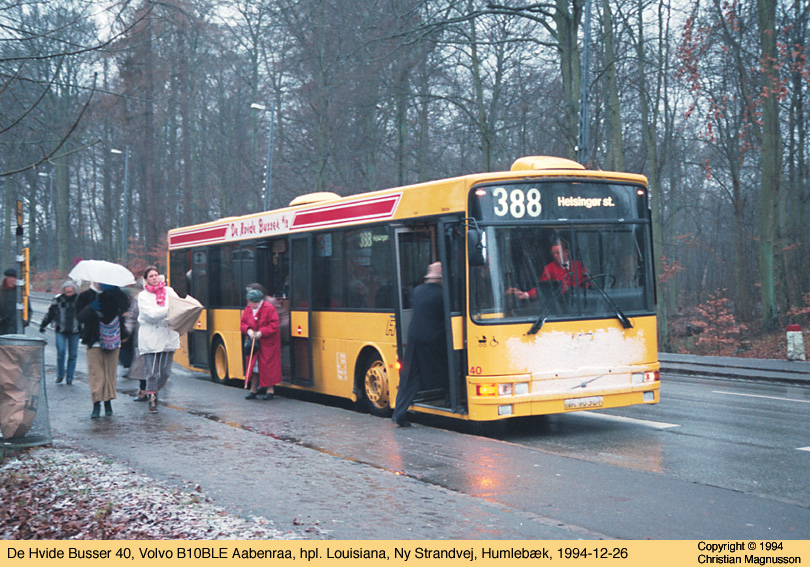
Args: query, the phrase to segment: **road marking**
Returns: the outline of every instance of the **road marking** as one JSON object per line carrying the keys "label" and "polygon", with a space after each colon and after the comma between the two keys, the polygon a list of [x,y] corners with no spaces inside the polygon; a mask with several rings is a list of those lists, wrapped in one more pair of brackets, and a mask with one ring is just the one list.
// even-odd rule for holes
{"label": "road marking", "polygon": [[810,446],[806,447],[802,447],[796,449],[798,450],[803,451],[807,451],[810,452]]}
{"label": "road marking", "polygon": [[681,426],[678,424],[674,424],[633,418],[593,412],[579,412],[577,415],[605,420],[632,424],[657,429],[666,429]]}
{"label": "road marking", "polygon": [[714,391],[711,393],[726,395],[767,399],[782,401],[786,401],[802,403],[810,403],[810,400],[801,400],[797,399],[780,397],[760,395],[740,393],[721,391]]}

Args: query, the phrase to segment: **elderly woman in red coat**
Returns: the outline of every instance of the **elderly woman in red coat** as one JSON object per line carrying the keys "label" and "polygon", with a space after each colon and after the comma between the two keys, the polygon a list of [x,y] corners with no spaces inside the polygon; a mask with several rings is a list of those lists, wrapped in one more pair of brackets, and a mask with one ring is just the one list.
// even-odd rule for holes
{"label": "elderly woman in red coat", "polygon": [[265,392],[263,399],[267,400],[273,398],[275,385],[281,383],[281,358],[279,324],[279,317],[275,308],[268,302],[264,300],[264,295],[259,289],[250,289],[247,293],[248,305],[242,313],[240,327],[242,333],[247,335],[253,345],[252,356],[246,353],[246,374],[250,376],[250,393],[245,399],[256,399],[260,388]]}

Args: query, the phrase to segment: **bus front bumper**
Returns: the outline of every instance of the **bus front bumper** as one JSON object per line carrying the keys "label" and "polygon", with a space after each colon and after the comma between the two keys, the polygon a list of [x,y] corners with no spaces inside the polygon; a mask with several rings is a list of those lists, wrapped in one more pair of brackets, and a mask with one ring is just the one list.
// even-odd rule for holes
{"label": "bus front bumper", "polygon": [[469,419],[485,421],[521,416],[539,415],[657,403],[660,399],[660,384],[657,366],[637,368],[575,376],[543,375],[519,375],[492,377],[468,376]]}

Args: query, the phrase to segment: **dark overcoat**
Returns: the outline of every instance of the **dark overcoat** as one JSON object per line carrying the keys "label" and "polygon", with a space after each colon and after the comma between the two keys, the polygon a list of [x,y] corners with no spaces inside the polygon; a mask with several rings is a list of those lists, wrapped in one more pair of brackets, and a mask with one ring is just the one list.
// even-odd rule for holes
{"label": "dark overcoat", "polygon": [[447,388],[449,379],[442,285],[434,283],[423,283],[415,288],[412,294],[413,316],[408,329],[403,363],[400,372],[400,379],[393,416],[393,420],[401,424],[406,421],[405,417],[408,408],[413,402],[419,391]]}

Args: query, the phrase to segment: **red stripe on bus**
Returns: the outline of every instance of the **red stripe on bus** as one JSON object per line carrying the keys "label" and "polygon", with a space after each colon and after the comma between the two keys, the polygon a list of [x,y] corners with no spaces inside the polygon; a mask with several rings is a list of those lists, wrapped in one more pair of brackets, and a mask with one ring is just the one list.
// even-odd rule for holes
{"label": "red stripe on bus", "polygon": [[170,248],[183,245],[195,244],[200,243],[219,240],[223,240],[227,232],[227,225],[225,226],[192,231],[171,235],[169,243]]}
{"label": "red stripe on bus", "polygon": [[366,220],[374,218],[387,218],[393,215],[399,199],[399,195],[375,201],[365,201],[300,212],[296,213],[293,228],[299,228],[336,223],[344,223],[359,220]]}

